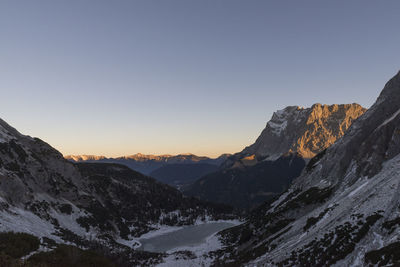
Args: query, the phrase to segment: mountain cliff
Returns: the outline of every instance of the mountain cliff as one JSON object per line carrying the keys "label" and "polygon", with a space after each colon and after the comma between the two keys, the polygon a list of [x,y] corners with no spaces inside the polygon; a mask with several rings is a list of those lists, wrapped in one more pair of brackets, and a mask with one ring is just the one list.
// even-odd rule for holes
{"label": "mountain cliff", "polygon": [[272,198],[287,189],[293,179],[299,176],[309,159],[332,145],[337,139],[341,137],[351,124],[355,120],[367,110],[357,104],[327,105],[316,104],[309,108],[303,108],[296,106],[289,106],[282,110],[275,112],[256,142],[242,151],[231,156],[223,163],[219,171],[204,176],[191,185],[184,188],[186,194],[210,201],[221,203],[228,203],[242,209],[251,209]]}
{"label": "mountain cliff", "polygon": [[309,108],[305,108],[297,106],[289,106],[274,113],[271,119],[267,124],[265,128],[257,139],[255,143],[247,147],[242,151],[230,157],[228,161],[224,163],[224,167],[254,164],[261,160],[274,160],[286,154],[296,153],[301,157],[305,159],[310,159],[320,152],[333,144],[336,140],[342,136],[352,123],[356,119],[367,110],[358,104],[345,104],[323,105],[318,103]]}
{"label": "mountain cliff", "polygon": [[246,224],[224,232],[225,243],[232,246],[223,253],[230,256],[221,256],[221,261],[227,263],[233,258],[237,264],[285,266],[366,266],[370,265],[387,266],[398,266],[400,262],[398,255],[400,247],[400,124],[400,72],[386,84],[374,105],[351,126],[341,139],[311,160],[300,177],[295,180],[289,189],[273,202],[266,203],[252,214]]}

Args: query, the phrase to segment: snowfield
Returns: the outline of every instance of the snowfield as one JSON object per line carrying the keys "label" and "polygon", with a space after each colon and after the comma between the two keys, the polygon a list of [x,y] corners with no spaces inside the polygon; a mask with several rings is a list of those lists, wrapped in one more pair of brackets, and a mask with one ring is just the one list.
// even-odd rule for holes
{"label": "snowfield", "polygon": [[[167,251],[167,256],[163,259],[164,262],[156,266],[210,266],[214,258],[209,257],[208,253],[222,248],[222,244],[219,239],[216,232],[205,239],[205,241],[197,245],[185,246],[181,246]],[[177,227],[175,226],[157,225],[153,225],[157,229],[144,234],[137,238],[129,240],[118,239],[117,242],[135,249],[139,249],[142,245],[140,242],[141,239],[147,239],[156,237],[177,231],[186,227],[184,226]],[[202,225],[212,223],[230,223],[235,226],[244,222],[237,220],[210,220],[208,219],[203,222],[198,220],[195,225]],[[182,251],[194,253],[195,259],[179,256]]]}
{"label": "snowfield", "polygon": [[[175,248],[171,250],[167,251],[168,256],[164,258],[164,262],[156,266],[163,267],[171,267],[176,266],[180,267],[198,266],[209,266],[213,263],[214,258],[208,255],[209,252],[218,250],[224,247],[223,246],[216,232],[206,239],[203,243],[193,246],[184,246]],[[195,255],[195,259],[187,258],[177,257],[176,253],[181,251],[187,251],[191,252]],[[221,220],[217,221],[211,221],[208,223],[215,222],[225,222],[234,224],[235,226],[241,224],[242,222],[238,220]]]}

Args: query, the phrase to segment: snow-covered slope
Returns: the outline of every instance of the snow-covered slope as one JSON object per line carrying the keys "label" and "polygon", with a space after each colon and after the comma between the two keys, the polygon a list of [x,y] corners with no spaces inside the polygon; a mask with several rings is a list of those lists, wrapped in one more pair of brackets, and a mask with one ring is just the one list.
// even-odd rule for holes
{"label": "snow-covered slope", "polygon": [[311,160],[301,176],[295,180],[289,190],[273,203],[267,203],[254,212],[248,222],[232,231],[227,231],[224,235],[227,244],[232,245],[223,258],[226,263],[233,259],[242,265],[257,266],[361,266],[371,264],[400,264],[399,253],[400,245],[400,72],[388,82],[374,105],[352,125],[345,135],[332,146]]}

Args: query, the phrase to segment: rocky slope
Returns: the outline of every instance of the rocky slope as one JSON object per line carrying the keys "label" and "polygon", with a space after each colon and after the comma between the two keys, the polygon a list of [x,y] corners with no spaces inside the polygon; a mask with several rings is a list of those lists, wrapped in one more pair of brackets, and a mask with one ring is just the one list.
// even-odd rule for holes
{"label": "rocky slope", "polygon": [[333,105],[314,104],[311,108],[303,108],[296,106],[289,106],[282,110],[275,112],[256,142],[242,151],[231,156],[223,163],[220,171],[205,176],[184,189],[185,194],[211,201],[222,203],[228,203],[242,209],[251,209],[281,193],[287,189],[292,180],[299,175],[309,159],[330,146],[344,134],[353,121],[365,112],[364,108],[357,104]]}
{"label": "rocky slope", "polygon": [[112,164],[72,163],[64,159],[60,153],[44,142],[39,139],[22,135],[0,119],[0,231],[6,231],[27,232],[36,236],[60,243],[69,242],[80,245],[95,240],[116,245],[118,240],[129,240],[161,225],[188,225],[205,218],[214,219],[229,217],[230,209],[226,207],[202,202],[195,199],[185,197],[177,190],[167,185],[162,184],[123,165]]}
{"label": "rocky slope", "polygon": [[290,188],[275,201],[265,204],[254,212],[246,224],[224,232],[225,243],[232,246],[219,255],[222,264],[234,261],[237,265],[264,266],[362,266],[374,265],[399,266],[400,260],[398,252],[400,248],[400,105],[400,72],[388,82],[374,105],[351,126],[341,139],[311,160],[300,177],[295,180]]}

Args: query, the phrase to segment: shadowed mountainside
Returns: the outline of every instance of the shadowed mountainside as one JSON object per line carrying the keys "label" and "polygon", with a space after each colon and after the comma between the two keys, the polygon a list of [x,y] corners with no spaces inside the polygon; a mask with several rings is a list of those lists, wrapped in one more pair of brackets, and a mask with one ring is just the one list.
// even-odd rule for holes
{"label": "shadowed mountainside", "polygon": [[149,175],[154,178],[161,182],[180,188],[188,184],[192,183],[201,177],[210,173],[216,172],[219,168],[217,165],[204,163],[200,163],[196,164],[171,164],[163,166],[151,172]]}
{"label": "shadowed mountainside", "polygon": [[229,204],[242,209],[251,209],[281,193],[287,189],[291,181],[299,175],[310,158],[323,151],[341,137],[355,119],[364,113],[366,109],[357,104],[331,105],[314,104],[311,108],[303,108],[296,106],[289,106],[282,110],[275,112],[256,142],[242,151],[231,156],[221,165],[221,169],[217,172],[206,175],[183,189],[184,193],[205,200]]}

